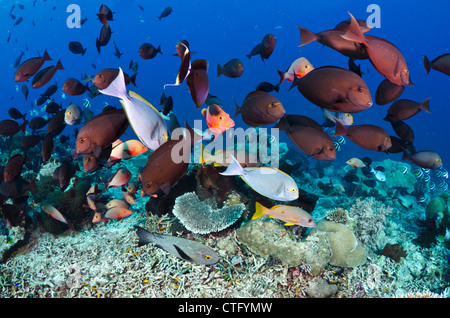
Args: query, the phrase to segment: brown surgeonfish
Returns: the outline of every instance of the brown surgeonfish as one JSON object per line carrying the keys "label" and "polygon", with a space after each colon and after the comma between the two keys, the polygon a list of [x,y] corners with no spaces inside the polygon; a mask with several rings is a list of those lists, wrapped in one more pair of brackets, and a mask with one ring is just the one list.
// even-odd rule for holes
{"label": "brown surgeonfish", "polygon": [[16,121],[11,119],[5,119],[0,121],[0,135],[5,136],[9,136],[9,137],[13,136],[20,131],[26,132],[25,131],[27,123],[26,119],[22,124],[20,124]]}
{"label": "brown surgeonfish", "polygon": [[64,68],[60,60],[59,60],[56,65],[45,68],[41,70],[33,77],[32,84],[32,88],[36,89],[41,87],[48,83],[53,77],[58,70],[64,70]]}
{"label": "brown surgeonfish", "polygon": [[223,74],[224,75],[231,78],[235,78],[240,77],[243,73],[244,70],[242,62],[237,58],[234,58],[228,62],[223,66],[222,67],[219,63],[217,66],[217,77],[218,77]]}
{"label": "brown surgeonfish", "polygon": [[[102,89],[106,89],[116,77],[117,77],[119,73],[119,69],[112,68],[108,68],[102,70],[97,73],[92,81],[92,82],[97,88]],[[125,83],[127,85],[132,84],[136,86],[135,80],[136,80],[137,73],[136,73],[130,77],[128,74],[124,73]]]}
{"label": "brown surgeonfish", "polygon": [[359,25],[354,17],[350,13],[351,21],[348,30],[342,37],[345,39],[359,43],[366,49],[370,62],[379,73],[385,77],[392,83],[400,86],[402,85],[413,86],[410,76],[407,64],[403,56],[397,47],[388,41],[384,39],[372,36],[367,36],[365,37]]}
{"label": "brown surgeonfish", "polygon": [[276,41],[277,41],[276,37],[272,34],[266,34],[261,42],[255,46],[253,48],[250,54],[247,54],[247,58],[251,59],[251,57],[256,55],[260,55],[262,60],[267,59],[270,57],[273,52],[276,45]]}
{"label": "brown surgeonfish", "polygon": [[101,23],[105,25],[105,26],[109,26],[108,21],[113,21],[113,13],[111,9],[107,6],[103,4],[102,4],[97,15]]}
{"label": "brown surgeonfish", "polygon": [[405,99],[401,99],[394,102],[389,108],[386,116],[383,120],[390,121],[399,121],[408,119],[420,112],[422,110],[430,114],[429,102],[430,98],[429,98],[420,103],[411,100]]}
{"label": "brown surgeonfish", "polygon": [[54,139],[52,134],[51,133],[47,133],[44,138],[43,141],[41,149],[41,154],[44,162],[50,159],[52,152],[53,154],[54,146]]}
{"label": "brown surgeonfish", "polygon": [[206,100],[208,95],[209,89],[209,81],[207,72],[208,66],[208,61],[203,59],[199,59],[192,62],[190,71],[186,78],[186,82],[190,90],[191,97],[195,104],[197,108],[201,106]]}
{"label": "brown surgeonfish", "polygon": [[26,154],[25,156],[19,153],[15,155],[14,155],[9,159],[4,168],[4,172],[3,173],[5,182],[11,182],[17,179],[20,175],[24,164],[27,159],[27,158]]}
{"label": "brown surgeonfish", "polygon": [[20,64],[16,70],[15,75],[15,82],[23,82],[27,80],[37,73],[42,66],[45,62],[46,61],[52,61],[52,60],[47,52],[47,50],[45,50],[44,55],[41,57],[37,57],[29,59]]}
{"label": "brown surgeonfish", "polygon": [[385,151],[389,149],[392,145],[390,138],[388,134],[385,130],[380,127],[374,125],[366,124],[356,125],[350,126],[346,128],[339,120],[336,120],[336,130],[333,136],[346,136],[353,142],[360,147],[367,150],[380,151]]}
{"label": "brown surgeonfish", "polygon": [[297,89],[301,92],[304,97],[317,106],[336,112],[353,113],[359,112],[367,109],[372,106],[373,102],[368,87],[362,78],[353,72],[343,68],[331,66],[324,66],[315,69],[308,73],[300,79],[294,79],[298,84]]}
{"label": "brown surgeonfish", "polygon": [[429,59],[425,56],[423,56],[423,61],[426,72],[428,74],[431,69],[433,69],[443,73],[450,76],[450,53],[445,53],[432,60],[430,63]]}
{"label": "brown surgeonfish", "polygon": [[375,96],[375,103],[379,105],[384,105],[393,102],[399,98],[403,92],[405,88],[405,86],[401,85],[400,86],[392,83],[388,80],[384,79],[379,85],[376,91]]}
{"label": "brown surgeonfish", "polygon": [[69,78],[65,80],[65,81],[62,88],[63,92],[69,95],[73,96],[77,96],[82,94],[89,90],[87,84],[85,85],[75,78]]}
{"label": "brown surgeonfish", "polygon": [[[336,159],[336,150],[334,142],[330,136],[324,132],[319,123],[308,117],[299,115],[291,115],[282,117],[276,127],[286,131],[287,135],[300,151],[318,160],[329,161]],[[293,120],[289,120],[290,117]]]}
{"label": "brown surgeonfish", "polygon": [[255,127],[274,123],[285,115],[285,110],[281,102],[276,98],[270,94],[262,91],[252,91],[245,98],[243,103],[240,108],[236,102],[236,112],[234,118],[239,114],[241,114],[243,120],[247,125]]}
{"label": "brown surgeonfish", "polygon": [[409,153],[404,149],[402,160],[408,160],[414,164],[422,168],[427,169],[437,169],[441,167],[443,163],[441,158],[439,154],[434,151],[428,150],[419,151],[415,152]]}
{"label": "brown surgeonfish", "polygon": [[410,126],[404,122],[402,121],[392,121],[390,122],[397,136],[406,141],[409,143],[413,143],[414,141],[414,132]]}
{"label": "brown surgeonfish", "polygon": [[129,123],[126,115],[124,109],[117,109],[103,112],[88,121],[79,131],[76,140],[76,150],[77,154],[86,154],[93,153],[97,159],[101,156],[102,150],[108,147],[122,135],[128,127]]}
{"label": "brown surgeonfish", "polygon": [[340,30],[328,30],[317,33],[314,33],[302,27],[298,26],[300,32],[301,42],[299,46],[303,46],[311,42],[315,41],[319,43],[329,47],[342,54],[353,59],[358,59],[360,60],[368,58],[367,52],[363,46],[357,42],[345,39],[342,37],[346,31]]}
{"label": "brown surgeonfish", "polygon": [[172,138],[156,149],[150,156],[141,174],[141,179],[143,194],[149,196],[154,196],[162,192],[166,194],[169,193],[172,187],[187,171],[190,161],[192,144],[198,140],[201,140],[201,136],[197,135],[189,125],[185,123],[186,127],[185,131],[186,137],[181,134],[178,138],[172,134]]}

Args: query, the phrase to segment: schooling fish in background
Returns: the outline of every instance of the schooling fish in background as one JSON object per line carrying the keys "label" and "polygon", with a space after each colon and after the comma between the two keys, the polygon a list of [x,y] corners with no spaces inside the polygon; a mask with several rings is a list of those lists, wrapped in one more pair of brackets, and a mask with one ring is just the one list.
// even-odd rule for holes
{"label": "schooling fish in background", "polygon": [[125,82],[124,74],[121,68],[119,68],[119,75],[111,83],[107,88],[99,91],[103,94],[119,98],[131,126],[141,142],[149,149],[154,150],[159,147],[169,139],[169,133],[167,125],[163,117],[152,105],[139,95],[131,91],[127,92]]}
{"label": "schooling fish in background", "polygon": [[145,43],[140,46],[138,53],[140,57],[146,60],[149,59],[153,59],[158,53],[162,54],[162,52],[160,46],[160,44],[156,49],[152,44],[148,43]]}
{"label": "schooling fish in background", "polygon": [[262,60],[267,59],[270,57],[274,50],[276,45],[277,39],[273,34],[267,34],[263,37],[262,42],[253,47],[253,48],[250,54],[247,54],[247,58],[251,59],[251,57],[256,55],[260,55]]}
{"label": "schooling fish in background", "polygon": [[363,79],[353,72],[343,68],[332,66],[324,66],[315,69],[308,73],[303,77],[299,79],[294,79],[293,83],[297,81],[297,88],[302,95],[312,103],[322,108],[337,112],[352,113],[363,111],[371,107],[373,103],[369,89]]}
{"label": "schooling fish in background", "polygon": [[27,80],[37,73],[42,66],[45,62],[46,61],[52,61],[52,60],[45,49],[44,55],[41,57],[32,58],[25,61],[20,64],[16,70],[14,80],[15,78],[15,82],[22,82]]}
{"label": "schooling fish in background", "polygon": [[371,63],[377,71],[392,83],[400,86],[402,85],[413,86],[410,76],[407,64],[401,52],[391,43],[385,39],[379,38],[373,36],[365,37],[356,19],[350,13],[351,19],[350,25],[347,31],[342,37],[345,39],[359,43],[364,47]]}
{"label": "schooling fish in background", "polygon": [[264,82],[259,83],[255,89],[257,91],[263,91],[269,93],[273,91],[279,92],[279,85],[274,85],[268,82],[262,81]]}
{"label": "schooling fish in background", "polygon": [[189,88],[191,96],[197,108],[201,106],[206,100],[208,96],[209,88],[209,80],[207,72],[209,63],[205,59],[200,59],[192,62],[191,67],[189,73],[186,78],[186,82]]}
{"label": "schooling fish in background", "polygon": [[13,119],[15,120],[24,119],[24,121],[26,117],[26,113],[24,113],[20,112],[17,108],[13,107],[11,107],[8,111],[9,116]]}
{"label": "schooling fish in background", "polygon": [[285,110],[281,102],[276,98],[270,94],[262,91],[252,91],[245,98],[243,103],[240,108],[235,101],[236,111],[234,118],[239,114],[241,114],[243,120],[248,126],[256,127],[264,125],[273,124],[285,115]]}
{"label": "schooling fish in background", "polygon": [[107,6],[103,4],[102,4],[97,15],[100,21],[103,25],[108,27],[109,26],[108,21],[113,21],[113,13],[111,9]]}
{"label": "schooling fish in background", "polygon": [[394,102],[389,108],[386,116],[383,120],[390,121],[402,121],[411,118],[422,110],[428,113],[431,113],[429,105],[429,100],[432,98],[428,98],[420,103],[411,100],[405,99],[401,99]]}
{"label": "schooling fish in background", "polygon": [[125,54],[123,52],[121,53],[114,40],[113,42],[115,48],[115,52],[114,54],[119,60],[121,56],[121,55]]}
{"label": "schooling fish in background", "polygon": [[111,28],[107,25],[103,25],[100,31],[100,33],[99,38],[96,38],[96,47],[99,54],[100,54],[102,45],[103,46],[105,46],[109,43],[111,36],[111,32],[112,34]]}
{"label": "schooling fish in background", "polygon": [[65,93],[72,96],[76,96],[81,95],[87,91],[89,90],[88,84],[85,85],[75,78],[70,78],[66,79],[61,90]]}
{"label": "schooling fish in background", "polygon": [[170,15],[173,11],[172,7],[168,6],[170,7],[166,7],[158,17],[159,20],[161,20],[161,19],[166,17]]}
{"label": "schooling fish in background", "polygon": [[206,265],[212,265],[217,263],[220,259],[219,254],[212,249],[198,242],[170,235],[152,233],[138,226],[135,226],[139,238],[138,247],[146,244],[153,243],[158,247],[172,254],[181,259],[188,261]]}
{"label": "schooling fish in background", "polygon": [[21,51],[21,53],[16,59],[14,63],[14,66],[12,67],[17,68],[20,63],[22,58],[24,54],[24,51]]}
{"label": "schooling fish in background", "polygon": [[378,105],[384,105],[393,102],[399,98],[403,92],[406,86],[400,85],[401,86],[391,83],[389,80],[385,79],[378,85],[375,95],[375,103]]}
{"label": "schooling fish in background", "polygon": [[445,53],[432,60],[430,63],[429,59],[425,56],[423,56],[423,61],[426,72],[428,74],[432,68],[433,69],[436,70],[450,76],[450,53]]}
{"label": "schooling fish in background", "polygon": [[307,212],[301,208],[293,206],[283,205],[276,205],[269,209],[258,202],[255,202],[255,212],[252,218],[254,220],[264,215],[268,215],[272,218],[276,218],[285,222],[284,226],[299,225],[305,227],[315,227],[315,223],[311,215]]}
{"label": "schooling fish in background", "polygon": [[224,75],[231,78],[235,78],[240,77],[243,73],[244,69],[243,64],[238,58],[234,58],[226,63],[223,67],[219,64],[217,64],[217,77],[218,77],[223,74]]}
{"label": "schooling fish in background", "polygon": [[24,164],[27,159],[27,155],[23,155],[19,153],[19,154],[14,155],[9,159],[4,168],[3,174],[5,183],[6,182],[11,182],[17,179],[20,175],[22,171],[23,167]]}
{"label": "schooling fish in background", "polygon": [[385,151],[389,149],[392,145],[390,138],[386,131],[380,127],[374,125],[366,124],[356,125],[348,127],[347,128],[341,123],[337,119],[336,124],[336,131],[332,136],[346,136],[353,142],[360,147],[364,149],[375,151]]}
{"label": "schooling fish in background", "polygon": [[27,123],[26,119],[22,124],[17,123],[15,120],[9,119],[5,119],[0,121],[0,135],[9,137],[13,136],[20,131],[21,131],[25,132]]}
{"label": "schooling fish in background", "polygon": [[299,191],[296,183],[293,178],[280,170],[268,167],[249,167],[243,168],[233,155],[231,155],[231,161],[226,170],[219,174],[229,176],[239,176],[255,191],[262,195],[274,200],[281,201],[291,201],[296,200],[299,196]]}

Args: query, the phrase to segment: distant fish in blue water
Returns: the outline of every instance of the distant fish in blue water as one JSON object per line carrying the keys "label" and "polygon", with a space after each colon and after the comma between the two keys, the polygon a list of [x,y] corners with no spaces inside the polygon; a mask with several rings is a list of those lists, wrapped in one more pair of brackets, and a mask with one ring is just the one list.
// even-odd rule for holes
{"label": "distant fish in blue water", "polygon": [[277,39],[273,34],[266,34],[260,43],[254,46],[250,53],[250,54],[245,55],[250,59],[251,59],[251,57],[256,55],[260,55],[262,60],[267,59],[270,57],[274,50],[276,45]]}
{"label": "distant fish in blue water", "polygon": [[430,150],[422,151],[416,151],[418,152],[409,153],[405,150],[403,154],[402,160],[408,160],[410,161],[416,165],[422,168],[431,169],[437,169],[441,167],[442,165],[442,160],[438,153],[434,151],[428,151]]}
{"label": "distant fish in blue water", "polygon": [[103,4],[102,4],[97,15],[100,21],[103,25],[107,27],[109,26],[108,21],[113,21],[113,13],[111,9],[107,6]]}
{"label": "distant fish in blue water", "polygon": [[406,87],[402,85],[398,85],[391,83],[389,80],[385,79],[378,85],[375,95],[375,103],[378,105],[384,105],[393,102],[399,98],[403,92],[405,88]]}
{"label": "distant fish in blue water", "polygon": [[99,54],[100,54],[102,45],[103,46],[105,46],[109,43],[111,36],[111,32],[112,34],[111,28],[107,25],[103,25],[100,31],[100,34],[98,38],[96,38],[96,47]]}
{"label": "distant fish in blue water", "polygon": [[27,80],[37,73],[42,66],[45,62],[46,61],[52,61],[52,60],[47,52],[47,50],[45,50],[44,55],[41,57],[37,57],[29,59],[23,62],[17,67],[14,79],[16,83],[17,82],[22,82]]}
{"label": "distant fish in blue water", "polygon": [[80,42],[76,41],[70,41],[68,45],[70,51],[75,54],[81,54],[83,57],[85,53],[87,49],[88,48],[84,48],[82,44]]}
{"label": "distant fish in blue water", "polygon": [[443,73],[450,76],[450,53],[445,53],[432,60],[430,63],[429,59],[425,56],[423,56],[423,60],[425,69],[427,74],[428,74],[431,69],[433,69]]}
{"label": "distant fish in blue water", "polygon": [[402,121],[410,118],[416,115],[422,110],[428,113],[431,113],[429,105],[430,98],[428,98],[421,103],[407,99],[400,99],[391,104],[387,112],[387,114],[384,120],[389,121]]}
{"label": "distant fish in blue water", "polygon": [[240,77],[243,73],[244,69],[243,64],[238,58],[234,58],[226,63],[223,67],[219,64],[217,64],[217,77],[218,77],[223,74],[224,75],[231,78],[235,78]]}
{"label": "distant fish in blue water", "polygon": [[61,62],[61,60],[58,60],[57,64],[53,66],[48,67],[41,70],[33,77],[32,84],[32,88],[36,89],[41,87],[48,83],[53,77],[58,70],[64,70],[64,68]]}
{"label": "distant fish in blue water", "polygon": [[159,44],[157,48],[156,48],[150,43],[143,43],[140,47],[138,51],[139,56],[144,59],[146,60],[149,59],[153,59],[158,53],[162,54],[161,48]]}

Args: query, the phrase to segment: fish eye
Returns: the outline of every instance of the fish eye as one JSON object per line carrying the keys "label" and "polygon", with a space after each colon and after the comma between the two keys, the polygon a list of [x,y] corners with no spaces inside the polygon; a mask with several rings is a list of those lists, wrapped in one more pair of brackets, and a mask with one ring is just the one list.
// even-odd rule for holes
{"label": "fish eye", "polygon": [[210,255],[205,255],[204,259],[205,257],[205,260],[209,261],[213,259],[212,258]]}
{"label": "fish eye", "polygon": [[360,87],[359,85],[357,90],[360,92],[362,92],[362,90],[363,90],[361,86]]}
{"label": "fish eye", "polygon": [[221,116],[219,116],[219,119],[222,120],[224,118]]}
{"label": "fish eye", "polygon": [[144,185],[148,188],[150,187],[150,184],[148,182]]}
{"label": "fish eye", "polygon": [[308,68],[308,65],[305,65],[305,69]]}

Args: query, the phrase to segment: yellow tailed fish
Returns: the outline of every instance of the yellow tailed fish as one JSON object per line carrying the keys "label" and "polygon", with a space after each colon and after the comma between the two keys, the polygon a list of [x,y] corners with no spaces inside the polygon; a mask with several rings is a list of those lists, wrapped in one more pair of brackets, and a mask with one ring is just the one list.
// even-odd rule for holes
{"label": "yellow tailed fish", "polygon": [[119,74],[111,83],[107,88],[99,91],[103,94],[119,98],[127,116],[130,125],[141,142],[148,148],[152,150],[156,150],[161,145],[169,139],[169,131],[165,120],[155,107],[136,93],[131,91],[127,92],[125,84],[124,74],[121,68],[119,68]]}
{"label": "yellow tailed fish", "polygon": [[262,195],[274,200],[283,201],[291,201],[296,200],[299,196],[298,187],[294,179],[287,174],[277,169],[269,167],[249,167],[243,168],[239,163],[234,156],[230,154],[231,161],[226,170],[219,174],[231,176],[239,176],[255,191]]}

